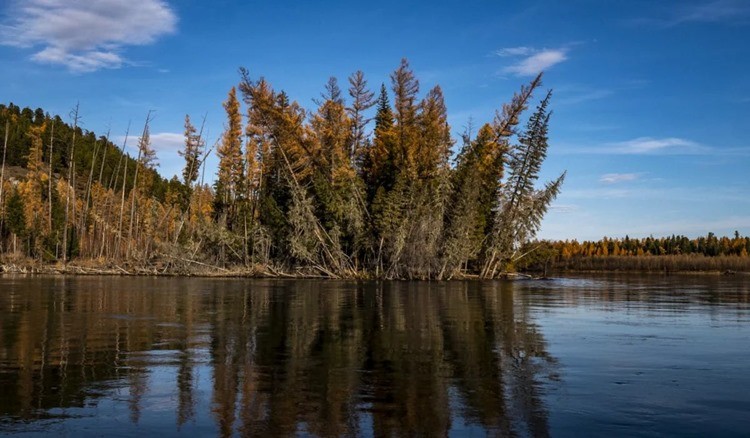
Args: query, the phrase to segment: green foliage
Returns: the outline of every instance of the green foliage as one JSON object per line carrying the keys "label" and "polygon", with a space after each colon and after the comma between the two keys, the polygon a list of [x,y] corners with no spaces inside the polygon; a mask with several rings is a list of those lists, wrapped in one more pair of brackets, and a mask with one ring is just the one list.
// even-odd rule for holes
{"label": "green foliage", "polygon": [[548,126],[550,115],[548,108],[551,96],[550,91],[529,119],[525,131],[519,135],[518,144],[512,146],[508,154],[508,177],[500,192],[498,208],[485,250],[486,258],[482,271],[482,277],[493,277],[502,265],[514,262],[519,253],[520,246],[533,238],[549,205],[556,197],[560,190],[565,174],[550,182],[546,183],[543,189],[536,189],[535,185],[542,164],[545,158],[548,144]]}
{"label": "green foliage", "polygon": [[26,220],[24,212],[23,199],[17,190],[13,190],[7,198],[5,209],[5,222],[7,229],[9,232],[21,237],[25,237],[27,229],[26,228]]}

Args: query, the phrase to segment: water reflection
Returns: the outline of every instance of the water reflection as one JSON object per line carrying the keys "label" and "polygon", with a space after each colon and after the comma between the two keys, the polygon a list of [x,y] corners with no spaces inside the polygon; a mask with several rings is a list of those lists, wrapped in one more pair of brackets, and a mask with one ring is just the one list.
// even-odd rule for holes
{"label": "water reflection", "polygon": [[486,431],[501,435],[548,435],[548,412],[543,399],[555,382],[558,368],[532,315],[528,300],[517,298],[519,287],[509,283],[356,283],[321,281],[266,281],[127,278],[0,279],[0,430],[28,430],[31,424],[46,432],[65,425],[67,431],[89,426],[102,433],[109,427],[121,434],[142,425],[170,432],[204,432],[224,435],[284,435],[302,432],[323,436],[358,435],[442,435],[459,431]]}

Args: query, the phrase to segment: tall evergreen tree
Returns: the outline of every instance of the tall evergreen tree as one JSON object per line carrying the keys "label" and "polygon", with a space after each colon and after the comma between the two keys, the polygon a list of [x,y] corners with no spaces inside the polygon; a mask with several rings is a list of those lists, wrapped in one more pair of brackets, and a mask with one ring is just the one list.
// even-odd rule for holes
{"label": "tall evergreen tree", "polygon": [[377,103],[374,99],[374,93],[368,90],[367,83],[363,72],[358,70],[349,77],[349,94],[352,99],[351,106],[346,109],[351,119],[351,131],[349,140],[350,146],[350,158],[355,162],[359,162],[363,159],[363,155],[367,140],[367,136],[365,130],[369,119],[366,118],[364,113]]}
{"label": "tall evergreen tree", "polygon": [[232,87],[229,92],[228,97],[223,106],[227,115],[227,124],[217,152],[219,159],[219,167],[216,185],[216,198],[219,203],[218,210],[226,212],[234,208],[238,197],[242,192],[242,185],[244,181],[244,169],[242,147],[242,121],[239,101],[236,95],[236,88]]}
{"label": "tall evergreen tree", "polygon": [[410,180],[415,177],[416,170],[415,161],[418,147],[419,135],[417,120],[419,108],[417,98],[419,91],[419,83],[409,65],[407,59],[402,59],[401,64],[391,75],[392,89],[394,96],[395,120],[398,145],[395,156],[396,166],[400,173],[405,173]]}
{"label": "tall evergreen tree", "polygon": [[518,251],[522,245],[534,237],[541,223],[542,218],[548,207],[558,194],[565,176],[565,172],[554,181],[546,183],[543,189],[537,190],[535,186],[542,163],[545,158],[548,145],[548,124],[551,113],[547,109],[551,96],[550,91],[539,105],[535,113],[530,117],[525,131],[519,137],[519,142],[509,151],[508,167],[509,175],[501,193],[497,216],[488,240],[488,256],[482,270],[482,277],[494,277],[503,263],[511,263],[519,256]]}
{"label": "tall evergreen tree", "polygon": [[205,145],[205,141],[202,137],[202,128],[200,133],[192,123],[189,115],[186,114],[184,128],[185,144],[183,150],[179,151],[179,155],[183,157],[185,164],[182,174],[184,183],[186,187],[190,188],[198,179],[202,162],[201,159]]}

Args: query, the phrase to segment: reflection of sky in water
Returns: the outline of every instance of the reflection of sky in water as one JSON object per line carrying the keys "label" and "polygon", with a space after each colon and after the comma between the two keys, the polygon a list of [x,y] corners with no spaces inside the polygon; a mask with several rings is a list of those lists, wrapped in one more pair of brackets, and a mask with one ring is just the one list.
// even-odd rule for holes
{"label": "reflection of sky in water", "polygon": [[60,279],[0,280],[0,396],[0,431],[112,435],[153,434],[290,433],[405,433],[417,429],[429,434],[456,434],[577,435],[587,432],[624,435],[745,433],[744,413],[750,411],[750,323],[750,289],[746,278],[633,276],[599,276],[511,282],[393,283],[154,279],[65,279],[62,294]]}
{"label": "reflection of sky in water", "polygon": [[[750,295],[747,282],[731,280],[718,281],[714,278],[708,286],[696,284],[680,285],[679,278],[668,279],[657,277],[657,285],[649,291],[646,280],[636,281],[634,288],[626,282],[612,284],[603,291],[590,290],[588,284],[583,297],[570,298],[565,294],[553,305],[546,304],[537,321],[545,335],[550,355],[558,358],[564,387],[560,393],[551,393],[548,401],[550,408],[550,428],[573,435],[582,425],[595,426],[604,434],[652,435],[656,434],[727,435],[750,432],[745,417],[750,408],[748,368],[750,363]],[[630,294],[635,289],[637,294],[650,293],[643,301],[632,301]],[[673,288],[664,287],[672,282]],[[693,277],[690,281],[701,282]]]}

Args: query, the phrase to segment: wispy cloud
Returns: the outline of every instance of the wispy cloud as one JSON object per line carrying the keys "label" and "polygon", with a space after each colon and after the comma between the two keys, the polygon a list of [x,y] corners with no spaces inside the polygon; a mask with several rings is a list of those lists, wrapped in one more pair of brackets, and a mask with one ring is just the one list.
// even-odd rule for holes
{"label": "wispy cloud", "polygon": [[127,46],[152,44],[160,36],[174,32],[176,28],[177,18],[171,7],[163,0],[28,0],[13,2],[6,14],[8,18],[0,27],[0,44],[37,50],[30,58],[35,62],[66,66],[72,72],[82,73],[107,68],[118,68],[127,63],[122,54],[123,48]]}
{"label": "wispy cloud", "polygon": [[746,0],[715,0],[708,2],[701,2],[698,4],[678,8],[672,18],[671,23],[675,25],[677,24],[693,22],[704,22],[709,23],[713,22],[734,21],[746,20],[750,19],[750,3]]}
{"label": "wispy cloud", "polygon": [[179,151],[184,145],[185,139],[184,134],[180,133],[163,132],[159,133],[151,134],[150,140],[153,148],[157,151]]}
{"label": "wispy cloud", "polygon": [[526,56],[527,56],[537,51],[530,47],[522,46],[517,47],[501,48],[494,53],[501,57]]}
{"label": "wispy cloud", "polygon": [[640,178],[641,174],[635,173],[608,173],[610,174],[605,174],[600,177],[599,181],[606,184],[613,184],[634,181]]}
{"label": "wispy cloud", "polygon": [[682,2],[678,5],[668,5],[668,11],[660,16],[643,17],[630,21],[635,24],[642,24],[659,26],[664,27],[672,27],[684,24],[695,23],[750,23],[750,4],[745,0],[702,0],[690,2]]}
{"label": "wispy cloud", "polygon": [[628,154],[698,154],[707,152],[708,148],[690,140],[674,137],[664,138],[640,137],[635,139],[611,144],[608,149],[611,153]]}
{"label": "wispy cloud", "polygon": [[652,187],[644,186],[626,188],[614,186],[606,186],[565,189],[561,195],[561,202],[566,202],[582,200],[625,199],[666,201],[697,202],[708,200],[716,202],[733,203],[737,205],[750,205],[750,199],[746,195],[746,187],[731,186],[719,188],[706,186],[696,187],[665,187],[661,184],[657,184]]}
{"label": "wispy cloud", "polygon": [[[158,133],[150,133],[150,138],[151,146],[155,151],[164,152],[176,152],[182,149],[184,145],[184,134],[180,133],[164,132]],[[140,136],[132,136],[132,131],[128,141],[128,149],[132,148],[135,150],[140,139]],[[120,144],[124,143],[125,135],[121,135],[114,138],[114,141]]]}
{"label": "wispy cloud", "polygon": [[[551,154],[568,155],[588,154],[603,155],[647,155],[660,156],[695,155],[717,157],[745,157],[750,156],[750,146],[732,147],[728,146],[716,147],[703,144],[687,139],[672,137],[661,138],[645,137],[640,137],[631,140],[616,142],[601,143],[597,145],[577,145],[562,143],[557,143],[557,147],[551,150]],[[600,129],[592,127],[591,131],[617,129],[615,126],[609,127],[605,126]],[[703,160],[704,165],[711,163]]]}
{"label": "wispy cloud", "polygon": [[519,76],[532,76],[537,74],[544,70],[548,69],[555,65],[567,60],[568,48],[550,49],[537,49],[523,46],[521,47],[513,47],[500,49],[495,52],[498,56],[505,57],[521,58],[515,63],[504,68],[502,72]]}

